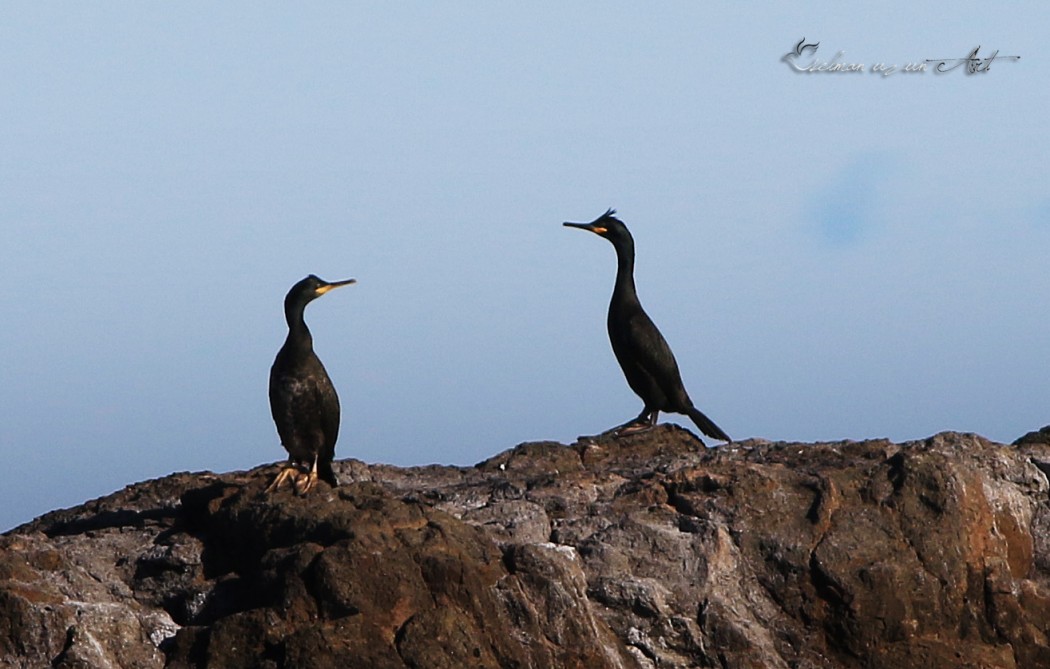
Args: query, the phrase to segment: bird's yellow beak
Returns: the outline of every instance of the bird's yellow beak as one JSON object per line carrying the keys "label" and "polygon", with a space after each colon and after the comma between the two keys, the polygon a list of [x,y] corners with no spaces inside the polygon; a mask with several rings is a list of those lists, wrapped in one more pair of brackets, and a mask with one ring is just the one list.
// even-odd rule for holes
{"label": "bird's yellow beak", "polygon": [[572,227],[590,231],[600,235],[607,232],[607,228],[598,226],[588,223],[580,223],[566,222],[562,224],[567,227]]}
{"label": "bird's yellow beak", "polygon": [[339,281],[326,284],[317,288],[315,292],[319,296],[339,287],[356,283],[356,279],[349,279],[347,280]]}

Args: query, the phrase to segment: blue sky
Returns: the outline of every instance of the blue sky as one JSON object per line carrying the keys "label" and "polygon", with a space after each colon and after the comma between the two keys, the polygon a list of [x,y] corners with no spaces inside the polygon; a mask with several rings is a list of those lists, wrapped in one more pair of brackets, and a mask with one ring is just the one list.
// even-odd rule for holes
{"label": "blue sky", "polygon": [[[0,338],[0,445],[5,455],[0,529],[172,471],[230,471],[284,459],[265,399],[268,368],[286,333],[280,304],[288,287],[308,273],[360,282],[313,303],[306,312],[317,349],[339,390],[345,418],[336,456],[398,464],[473,463],[525,440],[573,440],[621,422],[641,410],[612,357],[603,323],[616,265],[607,242],[560,226],[616,207],[636,236],[639,296],[675,351],[696,404],[734,437],[803,440],[924,437],[943,430],[974,431],[1005,442],[1050,422],[1044,250],[1050,240],[1047,110],[1050,106],[1050,9],[1040,3],[885,6],[876,13],[858,3],[754,11],[701,3],[445,4],[109,3],[47,5],[14,1],[0,6],[0,298],[6,317]],[[796,73],[781,59],[802,37],[820,47],[799,59],[894,64],[999,51],[1000,56],[984,74]]]}

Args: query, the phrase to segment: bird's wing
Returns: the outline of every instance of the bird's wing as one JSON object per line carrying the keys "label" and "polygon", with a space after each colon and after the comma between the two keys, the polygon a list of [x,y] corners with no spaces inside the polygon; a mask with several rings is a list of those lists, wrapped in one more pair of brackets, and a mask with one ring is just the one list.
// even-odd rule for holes
{"label": "bird's wing", "polygon": [[678,367],[670,347],[656,326],[644,311],[640,308],[628,316],[625,329],[618,344],[623,350],[623,355],[617,354],[629,377],[628,366],[633,368],[635,374],[645,375],[646,383],[658,389],[669,400],[676,403],[680,401],[679,394],[684,392]]}
{"label": "bird's wing", "polygon": [[656,326],[644,311],[640,310],[631,318],[629,325],[632,340],[636,348],[635,353],[648,369],[663,371],[673,371],[676,375],[678,371],[677,364],[669,345]]}
{"label": "bird's wing", "polygon": [[340,406],[337,394],[333,385],[326,375],[325,379],[328,383],[320,384],[317,389],[318,395],[318,406],[322,408],[320,417],[322,430],[324,434],[324,441],[318,459],[329,462],[334,459],[335,447],[340,425]]}
{"label": "bird's wing", "polygon": [[299,457],[312,456],[314,449],[323,449],[327,443],[333,444],[338,427],[338,399],[334,400],[335,404],[334,417],[332,416],[331,403],[335,393],[326,377],[314,375],[299,377],[287,375],[276,375],[271,379],[270,390],[271,410],[283,445],[290,450],[301,451],[292,455]]}
{"label": "bird's wing", "polygon": [[640,309],[628,320],[628,329],[635,353],[639,360],[644,360],[647,367],[665,366],[668,361],[676,366],[673,354],[668,344],[656,326],[644,311]]}

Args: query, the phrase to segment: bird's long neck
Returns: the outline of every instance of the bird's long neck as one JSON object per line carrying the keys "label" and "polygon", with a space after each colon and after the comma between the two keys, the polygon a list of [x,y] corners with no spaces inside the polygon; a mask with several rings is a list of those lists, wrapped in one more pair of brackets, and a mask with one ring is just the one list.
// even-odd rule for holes
{"label": "bird's long neck", "polygon": [[628,301],[637,302],[637,297],[633,273],[635,255],[633,241],[628,240],[615,244],[617,259],[617,270],[613,293],[613,301],[623,303]]}
{"label": "bird's long neck", "polygon": [[308,353],[312,351],[312,336],[305,322],[304,314],[306,303],[288,302],[285,306],[285,314],[289,330],[285,345],[285,349],[291,349],[299,352]]}

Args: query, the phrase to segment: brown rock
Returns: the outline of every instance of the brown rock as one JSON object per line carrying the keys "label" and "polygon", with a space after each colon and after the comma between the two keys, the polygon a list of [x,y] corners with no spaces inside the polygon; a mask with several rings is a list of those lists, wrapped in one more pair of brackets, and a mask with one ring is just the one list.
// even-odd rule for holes
{"label": "brown rock", "polygon": [[263,493],[276,466],[229,474],[179,474],[135,485],[77,508],[50,513],[0,537],[0,665],[15,667],[366,667],[371,668],[722,667],[863,668],[1050,667],[1050,439],[1046,428],[1006,447],[972,435],[948,433],[904,445],[880,441],[797,444],[748,441],[709,450],[682,428],[666,426],[618,439],[590,437],[570,446],[547,442],[524,444],[470,468],[437,466],[403,469],[348,460],[336,464],[343,487],[321,486],[303,499],[289,492]]}

